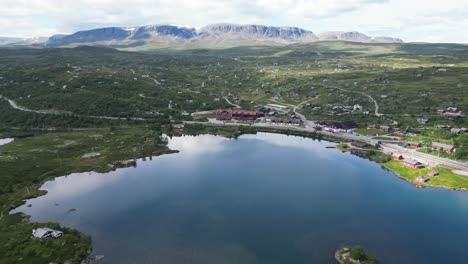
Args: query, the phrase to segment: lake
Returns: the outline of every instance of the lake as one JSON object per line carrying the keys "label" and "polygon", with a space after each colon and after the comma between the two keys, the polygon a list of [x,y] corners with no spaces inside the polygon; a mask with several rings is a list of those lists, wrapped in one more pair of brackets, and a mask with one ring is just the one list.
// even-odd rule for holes
{"label": "lake", "polygon": [[94,255],[106,255],[101,263],[198,263],[202,264],[239,263],[298,263],[335,263],[334,254],[337,249],[350,245],[361,245],[383,263],[435,263],[467,263],[468,227],[468,193],[431,188],[418,189],[375,163],[327,147],[335,143],[283,135],[261,133],[257,135],[245,135],[237,139],[228,139],[209,135],[173,138],[169,146],[181,152],[139,161],[136,168],[128,168],[105,174],[83,173],[60,177],[43,185],[48,194],[28,201],[33,207],[23,206],[15,210],[32,215],[32,221],[55,221],[93,236]]}
{"label": "lake", "polygon": [[0,139],[0,146],[3,145],[5,145],[14,141],[14,139],[12,138],[2,138],[4,139]]}

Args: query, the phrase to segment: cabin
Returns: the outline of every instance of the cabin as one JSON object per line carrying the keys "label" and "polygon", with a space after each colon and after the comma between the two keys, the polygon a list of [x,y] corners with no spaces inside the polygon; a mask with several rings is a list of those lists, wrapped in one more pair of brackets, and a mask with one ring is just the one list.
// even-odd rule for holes
{"label": "cabin", "polygon": [[382,125],[381,124],[380,129],[381,131],[386,132],[391,132],[393,130],[390,126]]}
{"label": "cabin", "polygon": [[429,171],[428,174],[428,176],[434,177],[439,175],[440,174],[436,171]]}
{"label": "cabin", "polygon": [[426,124],[430,121],[426,118],[417,118],[417,122],[421,124]]}
{"label": "cabin", "polygon": [[33,229],[32,232],[33,237],[37,239],[44,239],[49,237],[58,238],[62,237],[63,236],[63,232],[62,231],[54,230],[49,228],[43,227],[45,228],[41,228]]}
{"label": "cabin", "polygon": [[422,143],[418,142],[406,142],[409,144],[407,145],[413,148],[418,148],[422,147]]}
{"label": "cabin", "polygon": [[462,117],[462,113],[458,108],[454,107],[448,107],[446,111],[444,113],[445,116],[450,119],[461,117]]}
{"label": "cabin", "polygon": [[402,165],[410,168],[416,169],[423,168],[423,165],[419,162],[415,160],[411,159],[403,159],[401,162]]}
{"label": "cabin", "polygon": [[432,149],[438,151],[443,151],[447,153],[451,153],[455,152],[455,147],[452,145],[441,143],[433,142],[432,145]]}
{"label": "cabin", "polygon": [[428,178],[424,176],[420,176],[416,178],[416,181],[421,183],[425,183],[425,182],[429,181],[429,178]]}

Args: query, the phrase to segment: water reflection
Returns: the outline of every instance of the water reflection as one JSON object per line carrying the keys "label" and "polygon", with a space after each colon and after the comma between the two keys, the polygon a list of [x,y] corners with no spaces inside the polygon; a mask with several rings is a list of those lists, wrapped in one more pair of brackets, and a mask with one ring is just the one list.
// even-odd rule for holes
{"label": "water reflection", "polygon": [[14,138],[3,138],[5,139],[0,139],[0,146],[3,145],[5,145],[14,141]]}

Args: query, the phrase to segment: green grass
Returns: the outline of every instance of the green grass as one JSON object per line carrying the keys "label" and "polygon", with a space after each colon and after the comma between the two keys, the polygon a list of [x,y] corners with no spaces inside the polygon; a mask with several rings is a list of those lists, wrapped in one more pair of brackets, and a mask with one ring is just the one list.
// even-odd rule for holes
{"label": "green grass", "polygon": [[360,129],[355,129],[354,132],[358,134],[366,136],[372,135],[384,135],[385,133],[378,129],[368,129],[358,128]]}
{"label": "green grass", "polygon": [[[430,168],[416,169],[409,168],[402,165],[400,161],[393,160],[382,164],[386,167],[390,169],[403,178],[404,178],[413,183],[415,183],[415,179],[419,176],[426,176],[431,180],[425,183],[417,183],[419,185],[438,187],[442,187],[450,189],[461,189],[468,190],[468,177],[466,176],[458,175],[454,173],[449,169],[441,167]],[[427,176],[430,170],[437,171],[440,175],[435,177],[431,177]]]}
{"label": "green grass", "polygon": [[[48,239],[41,241],[32,239],[31,230],[39,224],[27,222],[27,217],[21,214],[8,215],[8,211],[22,204],[24,199],[36,197],[45,193],[38,190],[43,182],[54,177],[65,175],[75,172],[96,171],[108,171],[107,165],[117,161],[167,153],[172,153],[153,131],[143,128],[114,129],[95,129],[56,133],[48,133],[36,136],[18,139],[11,143],[0,147],[0,234],[0,263],[41,263],[58,262],[62,263],[70,259],[77,263],[88,255],[91,247],[90,238],[68,228],[60,227],[52,223],[44,224],[47,226],[64,230],[65,236],[59,239]],[[83,154],[97,152],[101,155],[91,158],[83,158]]]}

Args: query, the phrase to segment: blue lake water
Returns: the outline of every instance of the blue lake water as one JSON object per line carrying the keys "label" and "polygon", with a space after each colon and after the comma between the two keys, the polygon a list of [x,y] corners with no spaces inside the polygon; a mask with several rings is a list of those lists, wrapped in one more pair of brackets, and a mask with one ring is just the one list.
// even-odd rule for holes
{"label": "blue lake water", "polygon": [[23,206],[15,210],[32,215],[32,221],[55,221],[93,236],[94,255],[106,255],[102,263],[162,263],[166,264],[277,263],[336,263],[333,252],[346,245],[361,245],[383,263],[414,264],[468,263],[468,193],[429,188],[418,189],[377,164],[334,149],[325,149],[334,143],[276,134],[244,135],[236,140],[213,136],[186,137],[174,138],[170,143],[171,148],[181,150],[178,154],[166,155],[138,162],[138,166],[104,174],[90,173],[74,174],[45,183],[43,189],[49,191],[47,195],[28,201],[33,207]]}

